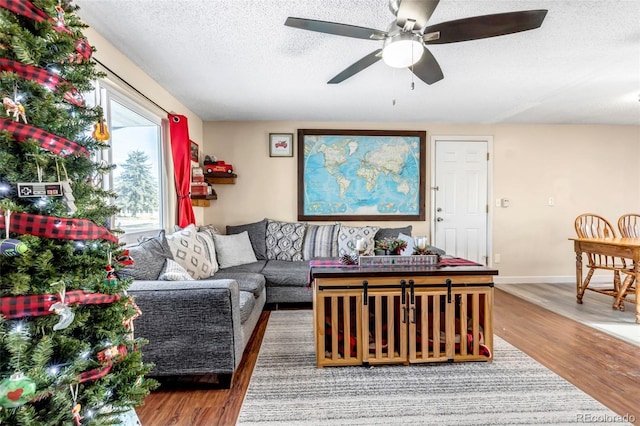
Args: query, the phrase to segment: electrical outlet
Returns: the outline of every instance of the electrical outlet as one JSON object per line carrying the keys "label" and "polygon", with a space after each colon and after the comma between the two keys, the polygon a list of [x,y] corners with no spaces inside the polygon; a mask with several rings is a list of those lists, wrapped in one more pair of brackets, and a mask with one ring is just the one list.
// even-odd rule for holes
{"label": "electrical outlet", "polygon": [[548,206],[554,206],[555,204],[555,202],[554,197],[549,197],[548,200]]}

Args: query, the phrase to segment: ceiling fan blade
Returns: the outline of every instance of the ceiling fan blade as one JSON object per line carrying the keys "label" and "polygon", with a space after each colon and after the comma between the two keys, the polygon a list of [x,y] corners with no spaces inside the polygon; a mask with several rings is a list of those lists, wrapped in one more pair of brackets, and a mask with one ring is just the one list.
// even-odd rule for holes
{"label": "ceiling fan blade", "polygon": [[540,27],[547,13],[547,10],[530,10],[526,11],[512,12],[480,16],[444,22],[426,27],[424,31],[423,39],[426,44],[440,44],[467,41],[504,35],[534,29]]}
{"label": "ceiling fan blade", "polygon": [[415,21],[413,28],[408,30],[419,30],[425,27],[427,22],[433,13],[439,2],[439,0],[401,0],[399,6],[397,14],[397,25],[403,28],[406,24],[407,20],[411,20]]}
{"label": "ceiling fan blade", "polygon": [[382,49],[377,49],[364,57],[357,61],[353,64],[345,69],[330,80],[326,84],[336,84],[341,82],[345,80],[375,63],[381,59],[381,55]]}
{"label": "ceiling fan blade", "polygon": [[434,83],[444,78],[443,73],[437,61],[430,51],[426,47],[420,60],[410,68],[416,76],[429,85]]}
{"label": "ceiling fan blade", "polygon": [[356,26],[332,22],[315,20],[302,18],[288,17],[285,22],[285,25],[290,27],[313,31],[330,34],[354,38],[378,40],[383,40],[387,35],[388,32],[369,28]]}

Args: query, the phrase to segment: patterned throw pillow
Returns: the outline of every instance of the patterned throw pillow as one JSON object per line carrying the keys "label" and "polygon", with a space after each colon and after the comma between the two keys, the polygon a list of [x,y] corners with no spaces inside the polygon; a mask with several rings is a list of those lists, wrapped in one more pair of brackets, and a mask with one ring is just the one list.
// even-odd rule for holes
{"label": "patterned throw pillow", "polygon": [[271,260],[302,261],[303,257],[302,250],[305,232],[307,226],[306,223],[299,223],[281,222],[268,219],[266,234],[266,240],[267,258]]}
{"label": "patterned throw pillow", "polygon": [[164,269],[158,278],[159,280],[172,281],[190,281],[195,279],[181,266],[176,262],[168,258],[165,263]]}
{"label": "patterned throw pillow", "polygon": [[204,245],[205,249],[205,253],[207,257],[210,261],[212,265],[211,272],[210,271],[212,277],[219,269],[219,267],[215,250],[214,240],[211,233],[207,231],[199,231],[196,235],[199,241]]}
{"label": "patterned throw pillow", "polygon": [[371,227],[351,227],[340,225],[340,229],[338,235],[338,255],[340,256],[352,253],[356,251],[356,241],[361,238],[365,243],[365,255],[373,255],[374,253],[375,240],[374,239],[377,232],[380,228],[375,226]]}
{"label": "patterned throw pillow", "polygon": [[339,225],[308,225],[304,238],[303,253],[304,260],[309,260],[319,258],[338,257],[338,237]]}
{"label": "patterned throw pillow", "polygon": [[200,279],[209,278],[212,274],[212,264],[207,255],[205,245],[198,239],[195,225],[191,224],[181,230],[166,236],[174,260],[182,266],[195,279]]}

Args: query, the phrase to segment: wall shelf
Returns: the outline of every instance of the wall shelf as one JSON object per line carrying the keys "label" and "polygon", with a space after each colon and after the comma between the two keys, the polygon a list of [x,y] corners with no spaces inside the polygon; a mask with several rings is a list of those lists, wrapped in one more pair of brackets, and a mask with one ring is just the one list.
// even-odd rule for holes
{"label": "wall shelf", "polygon": [[192,206],[197,207],[209,207],[210,205],[210,200],[217,200],[217,195],[215,194],[211,194],[213,195],[201,196],[192,196],[191,199]]}
{"label": "wall shelf", "polygon": [[235,180],[238,176],[235,174],[219,173],[213,173],[211,174],[204,174],[205,180],[211,184],[235,184]]}

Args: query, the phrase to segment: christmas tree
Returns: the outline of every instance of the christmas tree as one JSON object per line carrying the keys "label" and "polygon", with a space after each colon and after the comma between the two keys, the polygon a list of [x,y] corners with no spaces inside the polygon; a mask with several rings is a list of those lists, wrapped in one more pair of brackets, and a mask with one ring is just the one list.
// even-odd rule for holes
{"label": "christmas tree", "polygon": [[102,132],[102,112],[99,106],[88,107],[82,95],[91,92],[100,75],[91,59],[93,49],[82,33],[85,26],[75,13],[78,7],[56,0],[0,0],[0,94],[6,114],[0,116],[0,425],[91,425],[124,424],[127,417],[136,419],[133,410],[157,383],[143,378],[153,366],[142,362],[140,350],[145,341],[133,337],[133,321],[140,313],[133,299],[125,293],[130,281],[117,279],[114,272],[131,261],[118,241],[117,230],[109,228],[109,219],[118,211],[113,201],[116,194],[101,188],[102,176],[113,168],[98,161],[95,154],[108,147]]}

